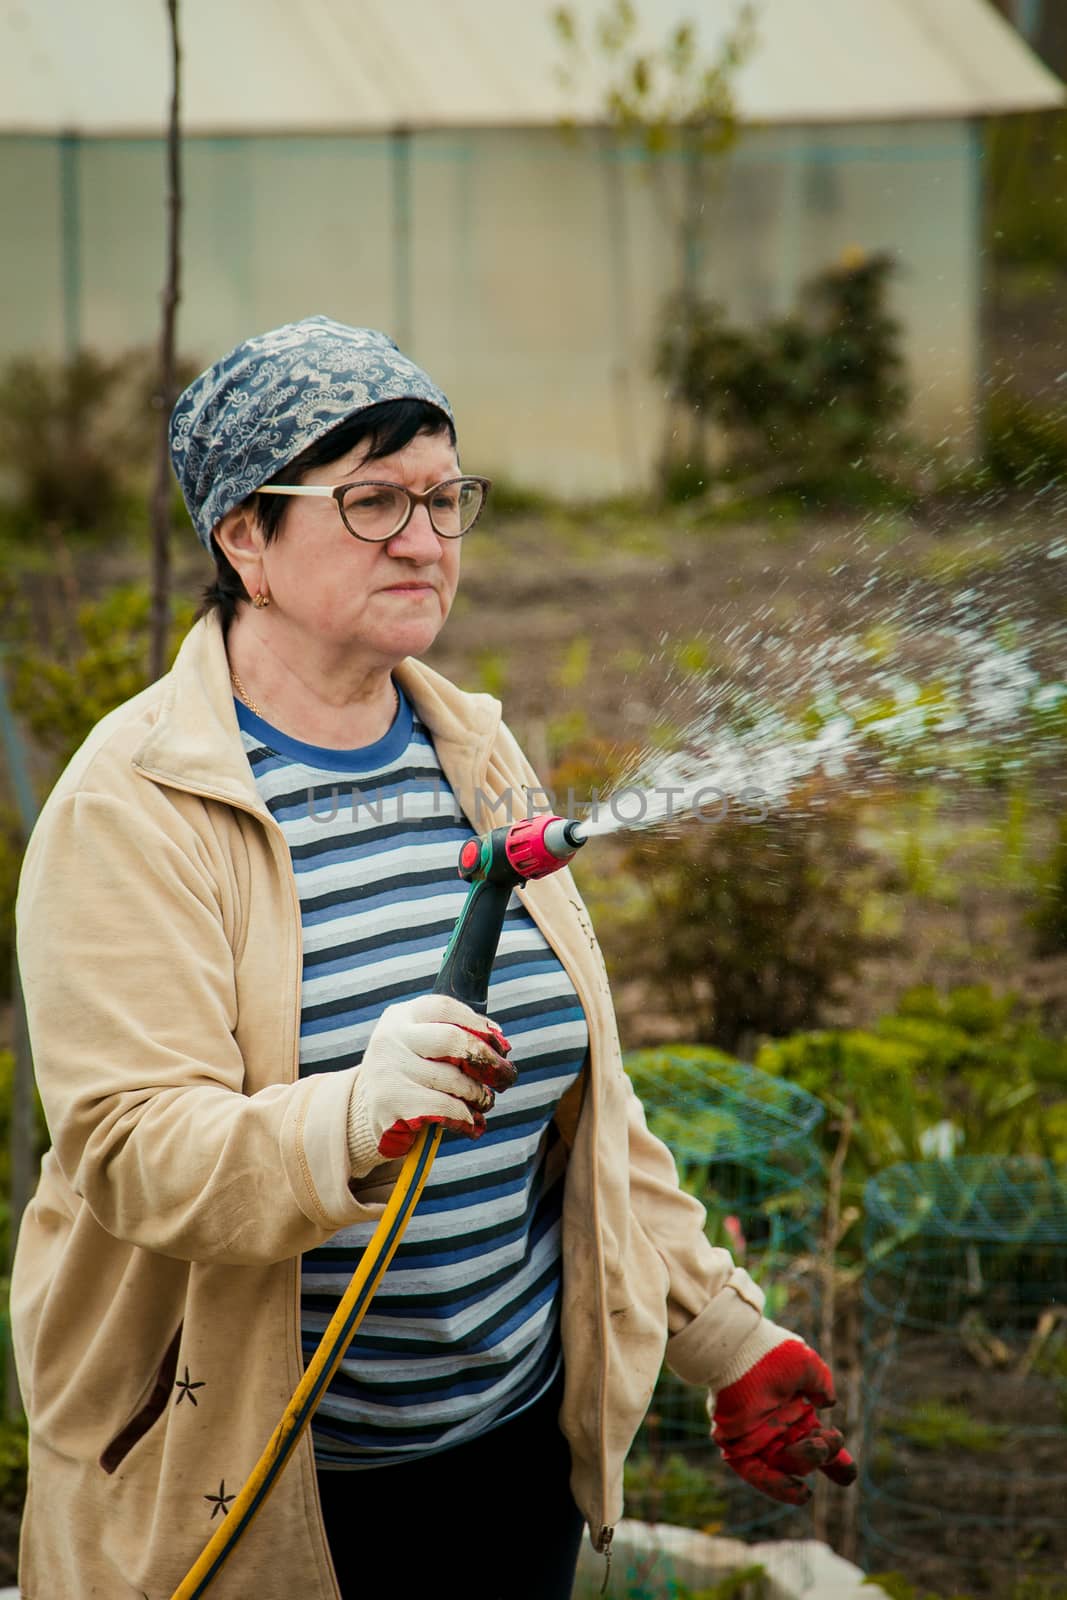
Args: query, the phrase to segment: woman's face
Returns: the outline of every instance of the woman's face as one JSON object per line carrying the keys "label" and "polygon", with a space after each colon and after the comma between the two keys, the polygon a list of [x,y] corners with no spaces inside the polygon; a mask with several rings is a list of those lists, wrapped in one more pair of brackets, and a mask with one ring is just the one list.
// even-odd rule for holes
{"label": "woman's face", "polygon": [[[361,542],[346,530],[335,501],[310,497],[290,498],[280,537],[262,550],[263,584],[271,598],[274,623],[283,620],[297,632],[305,632],[319,645],[356,648],[390,666],[408,655],[419,656],[431,646],[449,614],[458,581],[461,540],[441,538],[432,527],[425,505],[416,506],[404,530],[383,543]],[[304,473],[303,483],[330,485],[362,480],[385,482],[421,491],[460,473],[456,453],[446,434],[419,434],[397,453],[365,463],[360,446],[329,465]]]}

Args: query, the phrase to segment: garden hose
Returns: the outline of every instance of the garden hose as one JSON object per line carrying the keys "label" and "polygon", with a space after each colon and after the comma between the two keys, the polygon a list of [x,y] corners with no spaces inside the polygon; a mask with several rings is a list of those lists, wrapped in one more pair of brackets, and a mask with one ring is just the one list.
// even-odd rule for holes
{"label": "garden hose", "polygon": [[[390,1263],[419,1200],[444,1134],[440,1124],[423,1127],[407,1156],[381,1219],[319,1344],[268,1443],[221,1524],[172,1596],[172,1600],[200,1600],[254,1519],[284,1469],[349,1346]],[[452,932],[433,991],[451,995],[484,1014],[487,1010],[489,980],[510,895],[515,886],[526,879],[543,877],[563,866],[585,841],[576,823],[544,815],[495,829],[480,840],[469,840],[460,851],[459,872],[472,886]]]}

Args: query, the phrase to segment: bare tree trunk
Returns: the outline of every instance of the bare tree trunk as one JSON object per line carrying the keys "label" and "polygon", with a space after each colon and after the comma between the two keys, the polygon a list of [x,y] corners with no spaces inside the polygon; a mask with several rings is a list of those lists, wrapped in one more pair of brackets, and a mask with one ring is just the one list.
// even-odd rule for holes
{"label": "bare tree trunk", "polygon": [[158,405],[159,409],[156,468],[151,511],[153,543],[151,633],[149,676],[154,681],[165,672],[170,619],[170,530],[171,479],[168,440],[168,420],[175,401],[175,329],[180,290],[181,156],[180,133],[180,83],[181,57],[178,24],[178,0],[166,0],[170,33],[172,73],[172,92],[167,147],[168,191],[167,195],[168,229],[166,278],[162,295],[162,324],[160,342]]}

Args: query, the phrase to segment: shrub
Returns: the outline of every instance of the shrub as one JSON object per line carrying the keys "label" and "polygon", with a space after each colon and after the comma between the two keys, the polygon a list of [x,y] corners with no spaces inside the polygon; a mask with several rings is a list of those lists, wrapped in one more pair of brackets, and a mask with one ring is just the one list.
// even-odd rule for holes
{"label": "shrub", "polygon": [[646,1522],[663,1521],[668,1510],[670,1520],[679,1525],[713,1531],[720,1527],[726,1510],[725,1497],[706,1460],[690,1461],[682,1452],[672,1452],[661,1458],[643,1452],[628,1459],[625,1468],[624,1491],[627,1516]]}
{"label": "shrub", "polygon": [[1046,410],[1008,389],[1000,389],[988,401],[982,418],[983,460],[987,475],[998,485],[1013,489],[1039,489],[1063,479],[1067,472],[1067,420],[1061,411]]}
{"label": "shrub", "polygon": [[[837,1120],[849,1110],[854,1118],[841,1195],[845,1203],[860,1207],[866,1178],[894,1162],[947,1154],[1035,1154],[1059,1163],[1067,1162],[1067,1041],[1043,1035],[1015,996],[996,997],[986,986],[973,986],[942,996],[927,987],[908,992],[896,1013],[885,1016],[870,1030],[848,1029],[807,1032],[762,1046],[754,1065],[770,1074],[779,1074],[818,1097]],[[834,1124],[828,1120],[826,1138],[836,1140]]]}
{"label": "shrub", "polygon": [[806,287],[797,313],[750,330],[731,326],[722,307],[708,302],[667,305],[657,352],[656,371],[691,410],[699,444],[679,481],[676,463],[666,470],[673,492],[706,476],[699,440],[707,423],[719,425],[728,477],[758,478],[764,491],[797,493],[814,500],[867,500],[888,486],[880,480],[888,457],[891,429],[906,403],[898,326],[886,309],[886,285],[893,266],[890,256],[855,253],[813,279]]}
{"label": "shrub", "polygon": [[9,365],[0,383],[0,461],[15,476],[20,507],[32,522],[57,522],[87,530],[103,527],[112,519],[121,498],[124,456],[119,443],[114,413],[122,369],[121,363],[83,350],[62,364],[20,358]]}
{"label": "shrub", "polygon": [[719,822],[688,825],[673,838],[636,835],[623,860],[639,889],[627,922],[606,934],[617,977],[638,978],[676,1020],[679,1038],[707,1041],[733,1052],[757,1034],[777,1036],[813,1025],[841,987],[855,976],[866,945],[861,935],[862,886],[858,869],[871,861],[858,844],[856,810],[851,802],[841,800],[784,813],[758,824],[732,812]]}
{"label": "shrub", "polygon": [[[98,601],[84,603],[77,611],[74,645],[65,658],[24,643],[13,661],[12,703],[43,747],[52,750],[64,765],[100,718],[145,687],[149,681],[150,595],[144,586],[130,585],[117,588]],[[178,604],[172,621],[170,659],[192,623],[194,608],[189,601]]]}

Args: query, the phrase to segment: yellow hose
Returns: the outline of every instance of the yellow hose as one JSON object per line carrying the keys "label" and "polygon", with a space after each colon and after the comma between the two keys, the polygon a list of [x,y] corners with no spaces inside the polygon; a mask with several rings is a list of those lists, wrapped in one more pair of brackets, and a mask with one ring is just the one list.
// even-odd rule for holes
{"label": "yellow hose", "polygon": [[444,1133],[441,1125],[426,1125],[406,1158],[389,1202],[316,1351],[266,1447],[222,1523],[172,1596],[172,1600],[199,1600],[264,1503],[313,1414],[354,1335],[391,1260],[420,1196]]}

